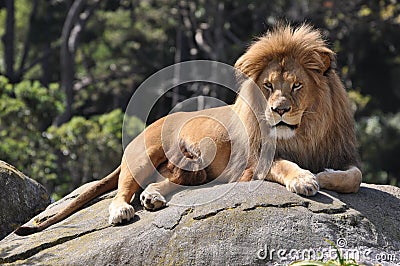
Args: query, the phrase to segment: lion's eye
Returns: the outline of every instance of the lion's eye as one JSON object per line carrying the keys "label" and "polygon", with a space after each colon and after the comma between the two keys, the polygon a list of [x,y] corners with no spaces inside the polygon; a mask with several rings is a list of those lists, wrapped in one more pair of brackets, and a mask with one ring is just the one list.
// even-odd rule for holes
{"label": "lion's eye", "polygon": [[273,87],[272,83],[270,82],[265,82],[263,85],[264,88],[270,91],[272,91]]}
{"label": "lion's eye", "polygon": [[296,82],[292,85],[292,89],[295,91],[298,90],[302,88],[302,83],[298,82]]}

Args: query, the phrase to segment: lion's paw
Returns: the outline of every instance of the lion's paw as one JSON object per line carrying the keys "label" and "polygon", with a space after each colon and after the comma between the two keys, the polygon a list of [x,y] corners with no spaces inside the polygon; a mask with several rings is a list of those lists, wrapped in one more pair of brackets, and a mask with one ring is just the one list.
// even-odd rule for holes
{"label": "lion's paw", "polygon": [[299,175],[291,180],[286,184],[286,188],[290,191],[299,194],[307,196],[314,196],[319,190],[319,184],[316,178],[316,176],[309,171],[305,171]]}
{"label": "lion's paw", "polygon": [[141,204],[148,210],[157,210],[165,206],[166,206],[166,200],[158,191],[150,192],[146,190],[145,190],[141,193],[140,198]]}
{"label": "lion's paw", "polygon": [[109,224],[117,224],[122,223],[123,219],[128,221],[134,217],[135,213],[133,206],[129,204],[124,202],[122,203],[118,203],[112,202],[109,207]]}

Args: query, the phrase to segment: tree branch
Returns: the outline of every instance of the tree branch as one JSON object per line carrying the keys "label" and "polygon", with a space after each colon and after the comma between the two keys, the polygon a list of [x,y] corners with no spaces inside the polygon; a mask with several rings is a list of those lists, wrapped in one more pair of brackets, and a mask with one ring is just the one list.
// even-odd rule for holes
{"label": "tree branch", "polygon": [[24,72],[26,59],[28,55],[30,48],[30,37],[32,33],[32,24],[34,19],[37,12],[37,11],[39,0],[34,0],[33,5],[33,6],[29,19],[29,24],[27,32],[25,38],[23,47],[23,52],[18,70],[17,75],[16,73],[16,78],[20,80],[25,72]]}
{"label": "tree branch", "polygon": [[64,113],[56,119],[55,124],[60,125],[70,120],[72,114],[73,92],[73,83],[75,76],[75,54],[79,37],[85,26],[87,21],[97,6],[100,2],[100,0],[94,0],[92,5],[81,15],[82,10],[87,2],[87,0],[75,0],[69,10],[62,30],[61,39],[60,59],[61,63],[61,88],[64,92],[66,96],[66,107]]}

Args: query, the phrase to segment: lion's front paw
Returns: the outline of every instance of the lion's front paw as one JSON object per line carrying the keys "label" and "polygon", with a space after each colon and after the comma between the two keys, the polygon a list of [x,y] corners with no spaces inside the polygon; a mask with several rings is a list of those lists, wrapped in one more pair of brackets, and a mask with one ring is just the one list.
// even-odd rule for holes
{"label": "lion's front paw", "polygon": [[133,206],[127,203],[123,202],[112,202],[109,207],[109,224],[117,224],[122,223],[123,220],[128,220],[128,221],[134,217],[135,213]]}
{"label": "lion's front paw", "polygon": [[165,206],[166,206],[166,200],[158,191],[150,192],[146,190],[145,190],[141,193],[140,198],[141,204],[148,210],[157,210]]}
{"label": "lion's front paw", "polygon": [[291,180],[286,184],[286,188],[290,191],[299,194],[307,196],[312,196],[316,194],[319,190],[319,184],[314,174],[313,174],[309,171],[305,171]]}

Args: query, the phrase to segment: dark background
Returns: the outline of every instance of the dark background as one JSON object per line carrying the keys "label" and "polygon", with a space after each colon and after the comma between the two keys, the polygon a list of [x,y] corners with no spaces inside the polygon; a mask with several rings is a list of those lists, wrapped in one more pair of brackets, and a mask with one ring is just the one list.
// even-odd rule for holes
{"label": "dark background", "polygon": [[[199,0],[195,1],[83,0],[1,0],[0,5],[0,138],[0,159],[11,163],[28,175],[44,184],[56,199],[83,183],[101,177],[118,165],[122,153],[121,140],[123,113],[132,94],[142,81],[162,68],[178,62],[197,59],[209,59],[233,64],[250,42],[280,21],[296,24],[308,22],[320,29],[332,48],[338,55],[338,71],[350,95],[355,113],[360,151],[365,182],[400,185],[400,53],[400,4],[395,1],[382,0],[330,1],[281,0],[275,1],[215,1]],[[172,90],[163,97],[151,114],[150,121],[165,114],[180,101],[198,95],[217,97],[228,103],[233,101],[233,95],[217,86],[189,84]],[[132,118],[130,126],[135,133],[143,128],[142,121]]]}

